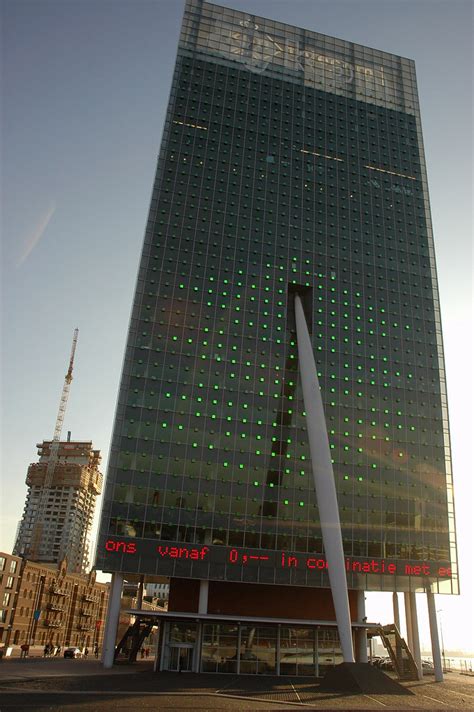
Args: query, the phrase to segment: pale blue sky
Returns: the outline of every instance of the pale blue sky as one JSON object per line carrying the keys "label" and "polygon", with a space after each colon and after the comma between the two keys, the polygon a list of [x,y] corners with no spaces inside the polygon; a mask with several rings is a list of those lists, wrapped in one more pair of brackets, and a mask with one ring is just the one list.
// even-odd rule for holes
{"label": "pale blue sky", "polygon": [[[174,63],[184,0],[3,0],[2,145],[3,271],[2,398],[2,522],[0,549],[11,550],[26,491],[24,480],[28,464],[36,458],[35,444],[52,435],[74,327],[80,328],[74,377],[64,431],[70,429],[75,439],[91,439],[103,453],[105,470],[127,328],[149,200]],[[458,0],[229,0],[229,6],[416,59],[437,254],[446,351],[461,562],[461,599],[440,598],[446,647],[474,648],[472,621],[472,504],[472,222],[472,1]],[[370,602],[370,617],[391,620],[389,595]],[[424,625],[421,639],[429,642]]]}

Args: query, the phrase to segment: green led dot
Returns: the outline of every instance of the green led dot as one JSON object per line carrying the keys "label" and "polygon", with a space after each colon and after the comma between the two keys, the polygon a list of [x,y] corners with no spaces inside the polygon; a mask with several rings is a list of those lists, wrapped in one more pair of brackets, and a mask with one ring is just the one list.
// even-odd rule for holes
{"label": "green led dot", "polygon": [[299,504],[300,507],[303,507],[305,503],[303,502],[305,501],[300,501]]}
{"label": "green led dot", "polygon": [[254,486],[258,486],[259,484],[259,480],[258,482],[257,480],[253,482]]}
{"label": "green led dot", "polygon": [[285,505],[288,505],[289,504],[289,500],[285,499],[284,502]]}

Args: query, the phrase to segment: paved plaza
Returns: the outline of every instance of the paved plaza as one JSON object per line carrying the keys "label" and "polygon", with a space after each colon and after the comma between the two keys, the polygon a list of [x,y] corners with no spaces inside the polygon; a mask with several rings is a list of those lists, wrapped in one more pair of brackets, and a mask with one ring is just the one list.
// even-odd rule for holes
{"label": "paved plaza", "polygon": [[132,666],[119,665],[105,672],[99,661],[32,658],[28,660],[7,659],[0,662],[0,712],[8,710],[33,710],[40,712],[47,710],[78,710],[85,712],[115,710],[181,709],[206,710],[283,710],[297,707],[318,710],[440,710],[445,709],[474,710],[474,678],[454,673],[447,673],[445,683],[435,683],[432,677],[425,677],[423,681],[403,684],[413,695],[344,694],[320,692],[318,682],[308,678],[221,675],[182,673],[154,673],[150,661],[141,661]]}

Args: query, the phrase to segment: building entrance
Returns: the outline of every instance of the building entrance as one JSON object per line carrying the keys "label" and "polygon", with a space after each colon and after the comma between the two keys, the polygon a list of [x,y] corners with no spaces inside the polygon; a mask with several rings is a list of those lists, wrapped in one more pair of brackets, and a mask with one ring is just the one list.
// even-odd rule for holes
{"label": "building entrance", "polygon": [[189,644],[172,644],[170,647],[170,652],[168,668],[169,671],[182,672],[188,672],[192,671],[192,665],[194,646]]}
{"label": "building entrance", "polygon": [[183,621],[173,621],[173,623],[164,623],[163,651],[160,669],[177,672],[193,671],[197,665],[196,654],[196,636],[197,628],[196,623]]}

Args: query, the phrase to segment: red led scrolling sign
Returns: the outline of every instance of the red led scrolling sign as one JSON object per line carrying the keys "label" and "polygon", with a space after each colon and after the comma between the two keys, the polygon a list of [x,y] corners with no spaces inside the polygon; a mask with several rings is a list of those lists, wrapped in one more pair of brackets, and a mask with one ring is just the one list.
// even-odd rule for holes
{"label": "red led scrolling sign", "polygon": [[[283,551],[273,551],[266,553],[258,553],[254,550],[239,549],[230,547],[157,544],[146,541],[108,538],[104,546],[106,554],[142,555],[151,558],[167,560],[180,560],[201,561],[232,566],[248,567],[262,565],[285,569],[293,568],[320,571],[328,570],[328,563],[324,557],[298,553],[290,553]],[[394,575],[451,578],[452,574],[449,564],[441,564],[434,562],[398,561],[383,559],[375,559],[347,557],[345,561],[346,571],[350,573]]]}

